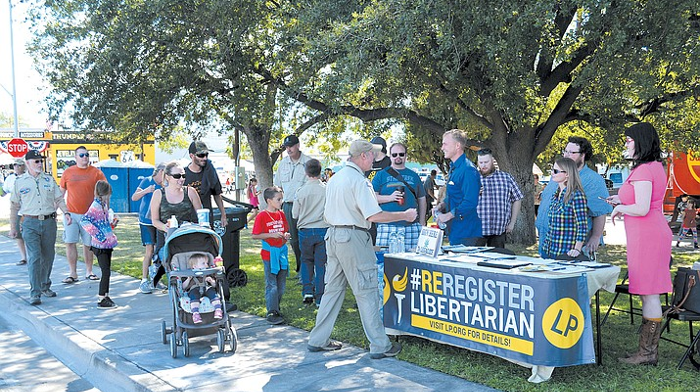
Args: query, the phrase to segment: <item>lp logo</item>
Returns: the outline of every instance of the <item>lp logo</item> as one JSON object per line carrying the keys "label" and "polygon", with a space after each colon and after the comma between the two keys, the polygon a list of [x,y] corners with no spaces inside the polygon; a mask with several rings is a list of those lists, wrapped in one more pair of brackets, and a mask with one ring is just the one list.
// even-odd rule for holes
{"label": "lp logo", "polygon": [[577,343],[583,333],[584,325],[584,318],[583,313],[577,302],[570,298],[563,298],[548,307],[543,316],[542,326],[544,335],[551,344],[559,348],[568,349]]}

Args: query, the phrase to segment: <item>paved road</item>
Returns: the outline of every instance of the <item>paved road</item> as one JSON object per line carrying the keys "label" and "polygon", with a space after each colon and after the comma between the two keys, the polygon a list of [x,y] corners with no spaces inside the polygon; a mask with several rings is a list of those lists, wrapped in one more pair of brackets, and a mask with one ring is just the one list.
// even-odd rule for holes
{"label": "paved road", "polygon": [[7,392],[50,392],[61,391],[70,392],[99,391],[86,380],[75,374],[66,366],[34,342],[23,332],[2,317],[0,312],[0,391]]}

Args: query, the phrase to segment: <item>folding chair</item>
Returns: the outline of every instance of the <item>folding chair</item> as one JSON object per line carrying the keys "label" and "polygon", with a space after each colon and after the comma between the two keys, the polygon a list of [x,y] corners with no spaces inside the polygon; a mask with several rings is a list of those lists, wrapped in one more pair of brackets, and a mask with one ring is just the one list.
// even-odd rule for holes
{"label": "folding chair", "polygon": [[[634,324],[634,316],[642,316],[642,308],[634,307],[633,296],[629,291],[629,286],[628,282],[629,276],[628,272],[626,272],[620,284],[617,284],[615,290],[615,294],[611,303],[601,323],[601,326],[605,324],[609,315],[612,310],[630,314],[630,324]],[[615,308],[614,306],[618,298],[621,295],[628,295],[629,309]],[[666,306],[669,306],[668,293],[664,293]],[[672,256],[669,265],[669,270],[673,262]]]}
{"label": "folding chair", "polygon": [[[601,322],[601,326],[605,324],[610,313],[613,310],[630,314],[630,323],[634,325],[634,316],[636,315],[642,317],[642,312],[641,308],[637,308],[633,306],[633,294],[630,294],[629,289],[629,285],[627,282],[629,276],[627,272],[626,272],[620,284],[617,284],[615,288],[615,295],[606,313]],[[627,295],[629,300],[629,310],[621,308],[615,308],[614,305],[618,298],[621,294],[623,295]]]}
{"label": "folding chair", "polygon": [[[700,330],[694,334],[693,326],[693,322],[700,322],[700,276],[699,271],[680,267],[674,279],[674,285],[672,301],[672,305],[664,307],[664,314],[666,319],[662,328],[661,339],[681,346],[686,348],[677,368],[680,370],[686,359],[690,360],[696,370],[700,370],[700,363],[694,358],[694,354],[700,351]],[[689,330],[689,344],[671,339],[663,336],[664,329],[673,319],[683,322],[688,322]]]}

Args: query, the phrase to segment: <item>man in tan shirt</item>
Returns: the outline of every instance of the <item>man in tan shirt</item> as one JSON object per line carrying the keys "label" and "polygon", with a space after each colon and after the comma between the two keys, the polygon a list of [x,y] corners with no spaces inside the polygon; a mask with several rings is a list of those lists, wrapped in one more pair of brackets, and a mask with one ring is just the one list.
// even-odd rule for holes
{"label": "man in tan shirt", "polygon": [[[56,293],[51,290],[51,282],[50,277],[54,261],[57,226],[56,219],[57,208],[63,210],[67,224],[72,223],[72,217],[67,211],[62,191],[51,176],[43,172],[43,158],[38,151],[30,150],[25,156],[27,172],[17,178],[11,191],[11,216],[18,213],[22,215],[21,223],[23,236],[27,252],[27,257],[30,288],[30,305],[41,305],[41,296],[56,297]],[[9,238],[15,238],[18,232],[17,221],[12,220]]]}
{"label": "man in tan shirt", "polygon": [[326,198],[326,185],[320,180],[321,172],[321,163],[315,159],[310,159],[305,166],[305,172],[308,178],[307,182],[298,189],[293,202],[292,215],[297,221],[301,259],[300,273],[302,277],[302,289],[303,303],[308,304],[315,302],[319,306],[324,290],[324,281],[326,258],[325,236],[329,225],[325,222],[323,217]]}

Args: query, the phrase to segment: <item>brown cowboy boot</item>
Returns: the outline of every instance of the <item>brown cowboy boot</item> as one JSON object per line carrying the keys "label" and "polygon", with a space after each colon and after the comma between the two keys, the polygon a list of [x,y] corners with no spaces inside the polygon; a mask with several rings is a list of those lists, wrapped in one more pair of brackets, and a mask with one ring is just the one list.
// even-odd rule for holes
{"label": "brown cowboy boot", "polygon": [[656,365],[658,360],[658,347],[661,331],[660,322],[649,320],[644,317],[641,331],[639,345],[639,351],[625,358],[618,358],[619,362],[630,364]]}

